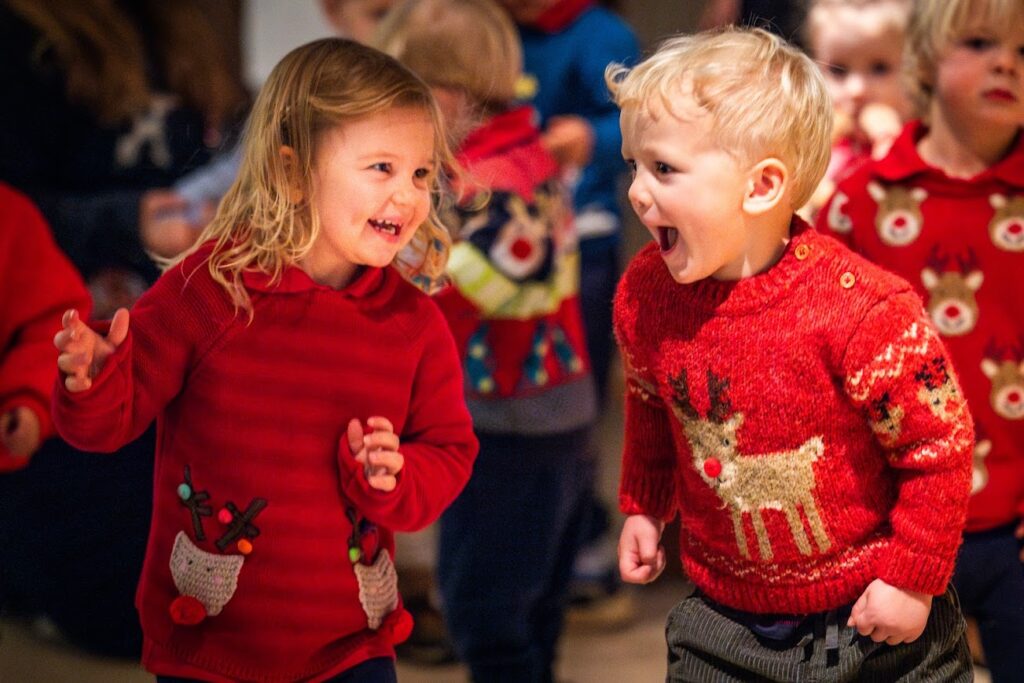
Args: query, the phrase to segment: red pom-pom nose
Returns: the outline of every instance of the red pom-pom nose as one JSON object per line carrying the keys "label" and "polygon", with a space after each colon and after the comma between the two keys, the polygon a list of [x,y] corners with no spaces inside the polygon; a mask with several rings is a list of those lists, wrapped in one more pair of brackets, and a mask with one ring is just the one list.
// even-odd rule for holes
{"label": "red pom-pom nose", "polygon": [[703,464],[703,468],[706,475],[711,478],[717,478],[722,470],[722,466],[719,460],[713,456],[705,460]]}
{"label": "red pom-pom nose", "polygon": [[171,618],[174,623],[188,626],[195,625],[201,622],[207,615],[206,610],[202,603],[192,596],[178,596],[171,604],[169,609]]}

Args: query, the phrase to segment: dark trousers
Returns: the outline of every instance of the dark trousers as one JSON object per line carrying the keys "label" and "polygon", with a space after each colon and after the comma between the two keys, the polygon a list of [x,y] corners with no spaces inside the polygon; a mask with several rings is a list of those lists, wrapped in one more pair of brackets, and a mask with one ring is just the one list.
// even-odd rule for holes
{"label": "dark trousers", "polygon": [[977,619],[986,661],[994,683],[1014,682],[1024,680],[1024,656],[1020,653],[1024,647],[1024,566],[1020,559],[1021,543],[1014,537],[1016,523],[984,532],[965,534],[958,558],[953,583],[961,598],[964,613]]}
{"label": "dark trousers", "polygon": [[[390,658],[382,657],[367,660],[323,682],[326,683],[397,683],[397,676],[394,661]],[[202,683],[194,679],[189,679],[173,677],[156,676],[157,683]]]}
{"label": "dark trousers", "polygon": [[45,443],[25,469],[0,476],[0,603],[7,612],[30,615],[45,614],[56,624],[62,634],[77,646],[99,654],[139,658],[143,639],[133,600],[144,556],[152,508],[155,432],[153,428],[114,454],[86,454],[55,438]]}
{"label": "dark trousers", "polygon": [[591,362],[592,373],[598,393],[598,407],[603,410],[606,394],[610,362],[614,347],[612,316],[612,303],[619,275],[618,250],[613,245],[600,248],[581,249],[580,307],[585,329],[587,347]]}
{"label": "dark trousers", "polygon": [[467,487],[441,518],[438,578],[444,616],[458,656],[468,665],[474,682],[500,681],[504,683],[541,683],[552,680],[552,667],[563,622],[568,582],[580,539],[585,471],[584,452],[586,429],[567,434],[538,437],[480,434],[480,451]]}
{"label": "dark trousers", "polygon": [[846,625],[851,607],[809,616],[791,636],[783,640],[773,640],[756,635],[749,627],[734,620],[715,607],[714,603],[698,592],[680,602],[669,614],[666,630],[668,649],[667,683],[682,683],[769,681],[787,683],[814,681],[822,682],[873,681],[884,683],[926,681],[930,683],[972,681],[973,675],[965,634],[965,624],[954,593],[948,592],[934,599],[927,626],[922,636],[912,643],[893,646],[874,642]]}

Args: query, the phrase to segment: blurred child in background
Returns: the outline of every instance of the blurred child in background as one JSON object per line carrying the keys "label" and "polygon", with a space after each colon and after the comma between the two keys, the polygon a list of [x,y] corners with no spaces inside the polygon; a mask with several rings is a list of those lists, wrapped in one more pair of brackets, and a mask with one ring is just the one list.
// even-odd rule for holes
{"label": "blurred child in background", "polygon": [[1024,252],[1024,6],[1019,0],[915,0],[908,31],[907,67],[913,91],[925,116],[907,125],[885,158],[872,161],[842,182],[819,217],[819,226],[840,238],[867,258],[913,281],[952,356],[980,436],[975,447],[975,481],[954,581],[966,614],[977,617],[984,651],[994,681],[1020,680],[1020,646],[1024,640],[1024,555],[1021,551],[1024,505],[1024,300],[1018,295]]}
{"label": "blurred child in background", "polygon": [[418,530],[434,520],[468,480],[477,445],[462,395],[461,374],[450,332],[435,304],[388,266],[407,245],[417,257],[409,272],[428,279],[442,274],[450,238],[435,212],[448,152],[443,123],[427,86],[390,57],[351,41],[325,38],[293,50],[274,69],[258,97],[247,125],[241,171],[194,250],[164,274],[129,313],[121,308],[108,326],[92,329],[71,309],[55,339],[63,378],[54,395],[54,419],[62,436],[83,449],[112,451],[157,420],[158,439],[152,524],[137,600],[145,641],[143,663],[158,679],[395,681],[394,646],[408,635],[412,623],[402,607],[392,560],[394,530]]}
{"label": "blurred child in background", "polygon": [[459,231],[446,272],[453,282],[436,297],[454,333],[465,375],[465,393],[481,448],[468,488],[442,516],[438,575],[444,615],[459,657],[468,664],[473,681],[551,682],[569,581],[581,534],[585,510],[586,433],[597,411],[579,305],[579,256],[567,197],[559,182],[559,165],[545,148],[531,108],[512,104],[523,65],[514,23],[493,0],[407,0],[386,19],[381,29],[381,46],[430,83],[459,146],[457,157],[466,174],[453,215]]}

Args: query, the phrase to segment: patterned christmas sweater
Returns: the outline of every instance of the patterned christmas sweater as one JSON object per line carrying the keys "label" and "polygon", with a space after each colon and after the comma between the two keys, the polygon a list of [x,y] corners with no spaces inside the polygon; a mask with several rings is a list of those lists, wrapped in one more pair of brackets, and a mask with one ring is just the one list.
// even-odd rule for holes
{"label": "patterned christmas sweater", "polygon": [[448,221],[458,238],[447,264],[451,285],[435,297],[452,330],[464,366],[467,402],[478,432],[538,435],[562,433],[588,425],[597,411],[579,304],[579,255],[568,201],[557,179],[557,164],[542,146],[531,108],[521,107],[493,116],[466,137],[457,156],[467,173],[466,190],[457,208],[449,212]]}
{"label": "patterned christmas sweater", "polygon": [[[235,311],[225,291],[208,273],[208,246],[166,273],[133,307],[129,336],[106,363],[89,391],[71,394],[58,382],[53,401],[55,422],[62,436],[81,449],[110,452],[138,435],[156,418],[157,438],[152,525],[136,600],[145,638],[143,663],[153,673],[214,681],[318,681],[373,657],[394,656],[393,645],[407,635],[411,622],[400,605],[393,565],[393,531],[414,531],[432,522],[467,482],[477,447],[462,395],[461,373],[451,336],[435,304],[391,269],[367,269],[344,290],[317,285],[299,268],[286,269],[278,285],[253,271],[243,278],[254,304],[254,318]],[[346,423],[378,415],[392,420],[406,462],[393,492],[371,490],[347,446]]]}
{"label": "patterned christmas sweater", "polygon": [[[28,407],[39,418],[41,439],[48,439],[54,432],[49,411],[49,395],[57,373],[53,340],[54,331],[59,328],[62,314],[69,308],[77,308],[87,318],[91,306],[89,296],[79,274],[57,246],[43,217],[28,198],[4,183],[0,183],[0,326],[0,416],[17,407]],[[0,473],[19,469],[28,464],[30,458],[13,454],[0,441]]]}
{"label": "patterned christmas sweater", "polygon": [[1024,135],[1005,158],[971,180],[953,179],[924,162],[915,149],[926,130],[919,122],[909,123],[886,158],[867,164],[839,185],[835,194],[819,216],[818,228],[841,239],[866,258],[909,280],[924,299],[929,314],[949,350],[976,425],[973,483],[966,530],[980,531],[1011,523],[1024,513],[1024,299],[1019,278],[1024,266]]}
{"label": "patterned christmas sweater", "polygon": [[950,578],[963,526],[969,489],[972,424],[942,342],[909,284],[860,258],[796,218],[791,243],[778,263],[758,276],[730,282],[708,279],[686,286],[672,280],[654,243],[639,251],[622,278],[614,305],[615,329],[627,368],[626,433],[620,490],[621,511],[669,520],[679,513],[681,523],[680,557],[688,577],[713,599],[732,608],[757,613],[814,613],[853,602],[875,577],[903,589],[940,594]]}

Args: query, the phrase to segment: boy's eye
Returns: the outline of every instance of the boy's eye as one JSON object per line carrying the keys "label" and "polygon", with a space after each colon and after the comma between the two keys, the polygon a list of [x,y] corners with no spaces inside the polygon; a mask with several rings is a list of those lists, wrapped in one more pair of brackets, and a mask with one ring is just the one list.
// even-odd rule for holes
{"label": "boy's eye", "polygon": [[635,177],[636,173],[637,167],[635,160],[631,159],[626,159],[625,162],[629,171],[631,175]]}
{"label": "boy's eye", "polygon": [[843,78],[847,75],[848,71],[847,67],[843,65],[830,63],[826,65],[828,73],[832,76],[838,78]]}
{"label": "boy's eye", "polygon": [[671,173],[675,170],[671,166],[663,162],[657,161],[654,163],[655,169],[658,174],[666,174]]}
{"label": "boy's eye", "polygon": [[386,173],[390,173],[392,167],[389,162],[379,162],[371,165],[370,169],[381,172]]}
{"label": "boy's eye", "polygon": [[965,38],[962,42],[962,44],[969,49],[976,51],[980,51],[989,47],[993,43],[990,39],[978,36]]}

